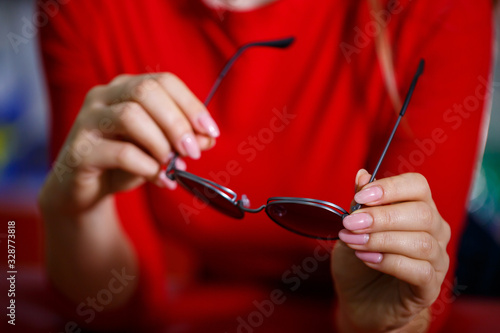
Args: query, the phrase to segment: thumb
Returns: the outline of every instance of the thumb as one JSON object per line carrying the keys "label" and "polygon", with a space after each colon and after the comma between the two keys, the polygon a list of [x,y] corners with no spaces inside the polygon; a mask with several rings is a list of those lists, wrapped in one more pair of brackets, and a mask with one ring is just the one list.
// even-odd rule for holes
{"label": "thumb", "polygon": [[[367,184],[368,184],[371,177],[367,170],[363,169],[360,169],[356,175],[355,180],[355,193],[356,193],[360,190]],[[354,208],[357,204],[354,199],[352,199],[350,207],[351,207],[350,212],[352,212],[353,206]]]}
{"label": "thumb", "polygon": [[356,175],[355,180],[355,193],[356,193],[364,186],[368,183],[371,177],[367,170],[363,169],[360,169]]}

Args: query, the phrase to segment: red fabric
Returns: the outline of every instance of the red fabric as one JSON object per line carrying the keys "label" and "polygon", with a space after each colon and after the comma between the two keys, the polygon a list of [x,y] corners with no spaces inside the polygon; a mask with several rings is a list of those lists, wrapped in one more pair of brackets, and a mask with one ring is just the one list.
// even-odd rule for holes
{"label": "red fabric", "polygon": [[[347,208],[353,196],[353,181],[357,170],[363,167],[372,170],[395,119],[395,113],[384,85],[370,28],[374,20],[366,1],[319,1],[281,0],[249,12],[215,11],[196,0],[172,1],[149,0],[142,2],[124,0],[120,1],[73,1],[60,6],[60,11],[40,33],[52,104],[52,156],[59,151],[88,90],[96,84],[106,84],[119,73],[172,72],[179,76],[202,101],[221,68],[239,46],[250,41],[296,36],[296,42],[287,50],[259,48],[247,51],[237,62],[208,106],[222,133],[215,147],[197,161],[188,161],[188,171],[212,179],[250,198],[253,206],[261,205],[271,196],[309,197],[330,201]],[[272,289],[285,291],[287,302],[275,306],[276,315],[266,317],[259,329],[277,332],[275,327],[300,332],[311,320],[327,332],[331,313],[323,300],[332,298],[327,259],[305,278],[294,275],[292,266],[300,265],[315,252],[317,242],[293,234],[272,223],[264,214],[249,214],[242,220],[233,220],[209,209],[201,208],[191,195],[180,190],[170,191],[149,185],[135,191],[115,195],[123,225],[135,246],[141,263],[140,292],[135,303],[136,317],[123,318],[123,322],[166,322],[170,327],[204,331],[225,330],[229,332],[252,330],[239,322],[238,317],[248,320],[258,307],[253,303],[269,299]],[[427,177],[440,212],[452,227],[453,237],[447,251],[455,258],[458,238],[462,230],[466,199],[479,152],[485,109],[484,97],[491,67],[492,41],[491,0],[451,0],[427,1],[397,2],[403,9],[390,17],[388,25],[400,93],[405,94],[420,58],[426,58],[426,69],[418,84],[409,109],[379,173],[379,177],[410,171],[421,172]],[[446,306],[434,310],[433,329],[438,329],[445,319],[449,302],[442,302]],[[340,46],[349,44],[356,49],[347,58]],[[451,284],[455,264],[453,259],[447,282]],[[464,112],[454,112],[462,104]],[[297,282],[301,288],[291,291]]]}

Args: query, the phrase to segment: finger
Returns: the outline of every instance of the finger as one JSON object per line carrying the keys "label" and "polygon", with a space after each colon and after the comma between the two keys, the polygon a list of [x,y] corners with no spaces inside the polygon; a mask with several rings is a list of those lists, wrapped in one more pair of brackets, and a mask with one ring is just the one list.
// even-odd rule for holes
{"label": "finger", "polygon": [[371,175],[369,174],[367,170],[363,169],[360,169],[357,173],[355,179],[355,192],[357,192],[364,186],[368,183]]}
{"label": "finger", "polygon": [[[175,180],[172,180],[166,176],[166,169],[162,168],[160,177],[162,177],[162,182],[163,180],[166,186],[166,187],[172,190],[176,189],[178,184]],[[187,167],[186,163],[180,158],[177,158],[175,162],[175,166],[177,170],[180,170],[185,171]],[[173,158],[173,154],[169,156]]]}
{"label": "finger", "polygon": [[138,76],[120,85],[111,86],[108,101],[114,103],[118,100],[120,101],[133,101],[138,103],[142,106],[158,125],[178,152],[184,156],[188,156],[194,159],[198,159],[201,154],[200,148],[194,135],[193,129],[183,110],[180,109],[159,82],[149,74],[148,76]]}
{"label": "finger", "polygon": [[377,180],[364,186],[364,188],[356,194],[354,199],[358,203],[371,206],[406,201],[415,201],[419,200],[431,203],[432,199],[429,186],[425,177],[417,173],[407,173]]}
{"label": "finger", "polygon": [[108,139],[104,139],[94,147],[95,151],[84,159],[83,165],[100,169],[120,169],[134,175],[142,177],[150,181],[156,181],[159,177],[160,165],[155,159],[133,144],[128,142],[110,140]]}
{"label": "finger", "polygon": [[391,205],[371,207],[365,207],[347,216],[343,220],[343,224],[345,228],[356,233],[369,233],[385,231],[425,231],[436,236],[440,229],[441,219],[439,213],[431,206],[425,202],[421,201],[411,201],[409,202],[403,202]]}
{"label": "finger", "polygon": [[203,151],[211,149],[215,144],[216,143],[216,139],[205,135],[195,134],[195,138],[201,150],[203,150]]}
{"label": "finger", "polygon": [[355,255],[369,267],[378,271],[392,276],[413,286],[412,289],[417,297],[428,300],[434,300],[439,293],[439,286],[444,278],[444,274],[436,272],[430,262],[406,257],[401,255],[388,253],[384,254],[372,252],[355,251]]}
{"label": "finger", "polygon": [[[135,188],[140,185],[146,181],[143,177],[137,176],[128,172],[121,170],[115,170],[110,181],[110,193],[114,193],[120,191],[126,191]],[[177,183],[167,178],[163,182],[163,184],[158,181],[156,182],[158,186],[167,188],[173,190],[177,187]],[[181,170],[185,170],[185,163],[179,159],[176,162],[177,168]],[[161,177],[161,175],[158,176]]]}
{"label": "finger", "polygon": [[171,73],[162,73],[154,75],[156,79],[169,94],[177,105],[182,109],[195,130],[198,132],[214,138],[218,137],[220,134],[219,128],[204,105],[186,85],[186,84],[175,75]]}
{"label": "finger", "polygon": [[176,161],[175,165],[178,170],[180,170],[185,171],[187,168],[187,166],[185,162],[182,158],[177,158]]}
{"label": "finger", "polygon": [[[357,173],[355,177],[355,193],[356,193],[365,185],[369,182],[371,175],[364,169],[360,169]],[[354,197],[350,204],[351,209],[350,212],[351,212],[353,207],[357,204],[355,200],[354,201]]]}
{"label": "finger", "polygon": [[119,169],[113,171],[108,182],[107,193],[114,193],[123,191],[127,191],[135,188],[141,185],[146,182],[145,178],[130,173]]}
{"label": "finger", "polygon": [[120,74],[118,75],[110,81],[109,85],[111,86],[115,86],[120,85],[127,82],[128,81],[133,77],[133,75],[127,74],[123,73],[125,74]]}
{"label": "finger", "polygon": [[106,108],[101,112],[94,113],[95,123],[99,122],[104,118],[108,118],[111,124],[108,128],[112,129],[109,134],[114,136],[119,135],[147,150],[160,163],[166,164],[169,158],[171,147],[166,137],[157,124],[139,104],[134,102],[123,102]]}
{"label": "finger", "polygon": [[356,234],[344,229],[339,232],[339,238],[351,248],[358,251],[371,252],[399,254],[410,258],[429,261],[436,270],[443,271],[447,270],[448,265],[446,252],[436,239],[426,232],[381,232],[369,234]]}
{"label": "finger", "polygon": [[87,93],[84,100],[84,106],[102,106],[106,104],[107,99],[109,95],[109,87],[108,87],[104,85],[97,85],[93,87],[87,92]]}

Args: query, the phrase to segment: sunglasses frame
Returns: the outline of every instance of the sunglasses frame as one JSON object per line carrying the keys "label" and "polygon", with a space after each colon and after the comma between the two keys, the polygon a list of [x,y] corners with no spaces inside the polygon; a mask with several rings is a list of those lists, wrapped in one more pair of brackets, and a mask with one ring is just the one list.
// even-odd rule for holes
{"label": "sunglasses frame", "polygon": [[[307,198],[285,197],[272,197],[268,199],[266,204],[254,209],[247,207],[249,203],[245,195],[238,200],[236,192],[226,187],[209,180],[176,168],[175,163],[178,157],[176,152],[168,165],[166,172],[167,177],[178,182],[186,189],[205,202],[224,214],[238,219],[242,219],[246,213],[257,213],[265,209],[267,215],[277,224],[285,229],[297,234],[311,238],[327,240],[338,240],[338,237],[324,236],[317,236],[296,230],[277,221],[268,211],[268,207],[282,203],[287,203],[312,206],[323,209],[340,217],[341,221],[350,214],[341,207],[333,203],[321,200]],[[223,79],[239,56],[247,49],[253,47],[263,47],[286,48],[294,42],[294,36],[276,40],[256,42],[252,42],[241,46],[225,65],[212,86],[204,104],[206,107],[211,100]],[[401,120],[405,113],[419,77],[423,73],[425,61],[421,59],[408,91],[401,110],[388,140],[369,182],[373,182],[377,173],[390,145]],[[235,207],[240,214],[234,216],[211,201],[208,194],[199,194],[182,181],[182,176],[212,191],[217,195],[228,203]],[[361,204],[358,203],[351,208],[351,213],[361,208]]]}
{"label": "sunglasses frame", "polygon": [[[305,205],[320,208],[336,215],[342,219],[349,214],[346,210],[339,206],[330,202],[322,200],[308,198],[294,197],[271,197],[267,199],[267,203],[259,207],[254,209],[246,207],[246,198],[242,198],[238,200],[238,196],[236,192],[224,186],[186,171],[180,170],[175,167],[175,163],[178,157],[177,155],[173,157],[168,166],[166,172],[168,178],[176,181],[187,190],[206,203],[224,214],[237,219],[243,219],[245,213],[259,213],[264,209],[269,218],[281,227],[300,235],[312,238],[327,240],[337,240],[338,237],[324,236],[315,236],[301,232],[279,222],[270,214],[267,208],[271,206],[286,203],[301,205]],[[186,178],[216,193],[221,198],[231,204],[241,212],[241,216],[234,216],[219,208],[210,201],[210,195],[206,192],[200,195],[183,182],[182,177]]]}

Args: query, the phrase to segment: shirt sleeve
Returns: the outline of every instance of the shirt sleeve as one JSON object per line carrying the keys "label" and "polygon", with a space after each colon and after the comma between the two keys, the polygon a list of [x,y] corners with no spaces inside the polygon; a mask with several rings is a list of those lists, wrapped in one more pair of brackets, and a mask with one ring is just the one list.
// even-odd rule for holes
{"label": "shirt sleeve", "polygon": [[[493,25],[492,2],[488,0],[473,1],[469,0],[457,1],[442,0],[438,1],[421,1],[403,2],[405,8],[388,26],[393,47],[397,79],[400,89],[400,95],[404,98],[421,57],[426,60],[425,71],[419,80],[409,106],[381,168],[378,178],[409,172],[423,173],[429,183],[434,200],[441,215],[451,225],[452,235],[447,250],[450,257],[450,268],[441,289],[441,294],[431,308],[432,316],[431,332],[439,331],[447,319],[451,305],[456,298],[454,294],[454,281],[458,243],[464,226],[466,209],[473,176],[483,152],[491,104],[491,78],[493,58]],[[376,163],[396,118],[395,110],[391,107],[382,118],[387,125],[375,135],[380,139],[370,158],[372,166]]]}
{"label": "shirt sleeve", "polygon": [[[91,24],[92,13],[89,9],[99,5],[92,2],[72,2],[59,6],[59,12],[50,19],[49,23],[40,29],[40,38],[42,57],[51,105],[50,133],[51,137],[51,160],[54,160],[64,143],[66,137],[80,109],[86,94],[93,86],[108,83],[101,82],[92,58],[91,46],[85,42],[97,37],[88,36],[87,24]],[[161,318],[165,303],[164,265],[160,243],[154,227],[154,221],[148,209],[144,186],[132,191],[115,195],[115,201],[123,227],[134,246],[140,269],[138,289],[126,307],[118,310],[98,312],[90,324],[85,322],[86,317],[80,317],[72,311],[73,319],[83,326],[102,328],[131,327],[141,328],[155,326],[157,318]],[[60,313],[69,313],[63,309]]]}

